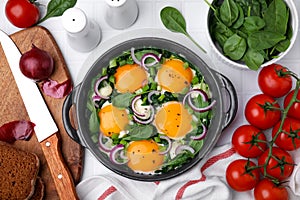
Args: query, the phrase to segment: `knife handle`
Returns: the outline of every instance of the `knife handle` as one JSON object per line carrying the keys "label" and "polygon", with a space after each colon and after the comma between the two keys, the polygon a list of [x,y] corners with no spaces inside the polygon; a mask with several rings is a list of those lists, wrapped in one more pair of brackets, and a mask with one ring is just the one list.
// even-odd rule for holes
{"label": "knife handle", "polygon": [[75,186],[73,182],[73,179],[70,172],[69,171],[67,165],[64,163],[59,144],[59,140],[57,134],[54,134],[49,137],[40,143],[49,168],[56,187],[57,192],[60,199],[65,200],[72,200],[79,199],[77,196]]}

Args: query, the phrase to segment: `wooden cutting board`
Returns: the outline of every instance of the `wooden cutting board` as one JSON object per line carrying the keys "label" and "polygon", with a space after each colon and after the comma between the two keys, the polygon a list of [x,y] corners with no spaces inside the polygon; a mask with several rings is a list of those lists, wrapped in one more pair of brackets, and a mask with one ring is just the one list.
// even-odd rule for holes
{"label": "wooden cutting board", "polygon": [[[14,33],[11,37],[14,41],[22,53],[30,50],[32,45],[33,44],[39,48],[49,52],[53,58],[55,63],[55,68],[54,72],[50,78],[60,83],[71,78],[67,67],[61,52],[50,32],[45,28],[40,26],[37,26]],[[28,116],[12,74],[5,57],[2,47],[0,47],[0,126],[8,122],[16,120],[30,120]],[[57,99],[44,95],[44,98],[53,117],[59,129],[62,143],[62,153],[67,165],[69,168],[74,179],[75,184],[79,182],[82,174],[83,160],[83,148],[68,136],[64,128],[62,120],[62,106],[65,98]],[[28,141],[16,141],[13,145],[21,149],[36,153],[40,159],[41,163],[40,172],[39,174],[42,178],[45,184],[45,199],[59,199],[51,175],[41,148],[34,133],[32,138]]]}

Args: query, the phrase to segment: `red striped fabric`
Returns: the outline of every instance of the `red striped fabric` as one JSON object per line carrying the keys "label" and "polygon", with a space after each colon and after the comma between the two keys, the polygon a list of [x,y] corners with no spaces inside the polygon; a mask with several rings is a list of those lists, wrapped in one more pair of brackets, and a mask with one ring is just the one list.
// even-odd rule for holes
{"label": "red striped fabric", "polygon": [[176,196],[176,200],[178,200],[182,199],[182,197],[185,191],[188,187],[192,185],[206,180],[206,176],[203,173],[204,171],[214,164],[220,160],[227,158],[231,156],[235,153],[235,150],[232,148],[231,148],[226,151],[222,153],[216,155],[207,160],[205,164],[201,167],[200,171],[202,175],[202,176],[200,179],[192,180],[189,181],[181,187],[178,191]]}
{"label": "red striped fabric", "polygon": [[104,193],[102,193],[102,195],[97,199],[100,200],[104,200],[109,196],[116,191],[118,190],[113,186],[111,186],[106,190],[105,189]]}

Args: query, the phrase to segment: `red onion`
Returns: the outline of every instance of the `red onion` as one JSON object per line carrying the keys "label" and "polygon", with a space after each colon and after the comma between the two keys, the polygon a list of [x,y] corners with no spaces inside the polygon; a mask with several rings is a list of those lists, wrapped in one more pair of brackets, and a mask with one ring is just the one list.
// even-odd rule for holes
{"label": "red onion", "polygon": [[119,144],[114,147],[113,148],[110,153],[110,160],[115,164],[124,164],[128,162],[128,159],[123,159],[123,162],[121,162],[117,161],[116,156],[119,151],[123,151],[124,149],[124,145],[120,144]]}
{"label": "red onion", "polygon": [[151,104],[153,102],[151,98],[153,94],[154,95],[155,94],[156,95],[160,94],[160,92],[155,90],[148,93],[148,102]]}
{"label": "red onion", "polygon": [[[161,55],[160,53],[157,57],[157,55],[152,53],[146,53],[146,54],[142,56],[141,61],[139,61],[136,57],[134,52],[135,50],[132,46],[131,51],[131,56],[134,62],[139,65],[145,67],[143,68],[148,67],[150,67],[154,65],[160,61]],[[150,63],[145,64],[146,59],[150,57],[154,59],[154,61]]]}
{"label": "red onion", "polygon": [[125,151],[121,151],[120,154],[120,158],[124,160],[128,159],[129,158],[125,155]]}
{"label": "red onion", "polygon": [[203,130],[201,134],[196,136],[191,136],[190,138],[194,140],[201,140],[205,137],[207,133],[207,129],[203,123],[202,126]]}
{"label": "red onion", "polygon": [[136,57],[134,52],[135,50],[132,46],[131,51],[131,56],[133,60],[136,64],[141,65],[141,63]]}
{"label": "red onion", "polygon": [[109,139],[111,138],[105,137],[100,131],[99,136],[98,141],[99,139],[98,144],[100,149],[105,152],[111,152],[112,150],[112,148],[107,147],[103,142],[103,138],[105,138]]}
{"label": "red onion", "polygon": [[185,96],[183,100],[183,104],[187,103],[186,102],[187,97],[188,98],[192,98],[190,96],[194,93],[195,93],[199,94],[204,102],[206,102],[208,100],[208,96],[205,91],[204,91],[200,89],[193,89],[189,91]]}
{"label": "red onion", "polygon": [[109,78],[107,77],[109,76],[103,76],[99,78],[95,83],[94,87],[94,91],[96,94],[98,96],[104,99],[109,99],[109,97],[107,96],[102,95],[99,91],[99,87],[102,81],[103,81]]}
{"label": "red onion", "polygon": [[99,106],[96,102],[101,100],[101,97],[96,95],[97,96],[93,96],[92,99],[93,102],[96,108],[97,107],[98,109]]}
{"label": "red onion", "polygon": [[192,101],[191,96],[192,93],[196,93],[200,95],[201,95],[202,98],[205,103],[208,99],[208,96],[207,95],[203,90],[199,89],[192,89],[194,90],[190,90],[185,96],[183,100],[183,104],[186,104],[187,99],[188,101],[189,106],[195,111],[198,112],[205,112],[210,110],[215,105],[216,101],[217,100],[214,100],[210,103],[211,104],[205,107],[199,108],[194,105]]}
{"label": "red onion", "polygon": [[49,53],[36,47],[33,43],[32,45],[32,49],[23,54],[20,59],[19,65],[20,69],[24,76],[31,79],[35,81],[39,81],[44,80],[50,78],[50,77],[54,70],[54,63],[53,59]]}
{"label": "red onion", "polygon": [[62,98],[69,94],[72,91],[73,87],[72,81],[71,79],[67,79],[67,80],[61,83],[59,83],[56,81],[49,79],[48,80],[43,82],[42,85],[42,90],[46,95],[57,99]]}
{"label": "red onion", "polygon": [[147,124],[151,123],[154,119],[154,111],[155,113],[153,106],[150,106],[151,112],[151,113],[150,117],[146,120],[141,119],[134,115],[133,116],[134,121],[136,121],[138,123],[143,124]]}
{"label": "red onion", "polygon": [[17,140],[29,140],[31,137],[34,131],[35,124],[29,121],[19,120],[21,121],[13,121],[3,124],[0,128],[0,141],[3,141],[9,143],[13,143]]}
{"label": "red onion", "polygon": [[192,109],[197,112],[205,112],[211,110],[214,105],[216,104],[216,100],[213,100],[208,106],[200,108],[196,107],[191,100],[190,98],[189,100],[189,104]]}
{"label": "red onion", "polygon": [[[152,53],[147,53],[143,55],[141,59],[141,66],[145,68],[147,71],[147,67],[150,67],[158,63],[159,61],[160,63],[160,59],[156,54]],[[148,58],[150,58],[154,59],[154,61],[150,63],[147,64],[145,63]]]}
{"label": "red onion", "polygon": [[135,106],[138,100],[141,99],[141,95],[138,95],[134,97],[131,102],[131,107],[134,113],[134,115],[136,115],[140,117],[145,117],[145,114],[141,114],[140,112],[136,110]]}
{"label": "red onion", "polygon": [[187,145],[181,145],[177,147],[175,151],[176,156],[177,155],[183,151],[184,150],[190,151],[192,154],[196,151],[191,147]]}
{"label": "red onion", "polygon": [[165,154],[169,152],[172,146],[172,143],[170,138],[166,136],[163,135],[159,137],[162,139],[163,139],[167,140],[168,144],[168,148],[164,151],[163,151],[158,154]]}

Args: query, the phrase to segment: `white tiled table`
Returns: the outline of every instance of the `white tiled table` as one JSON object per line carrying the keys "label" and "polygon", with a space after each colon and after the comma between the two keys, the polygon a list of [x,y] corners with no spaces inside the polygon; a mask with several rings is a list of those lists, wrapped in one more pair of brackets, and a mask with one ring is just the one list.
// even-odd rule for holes
{"label": "white tiled table", "polygon": [[[94,20],[100,25],[102,32],[102,42],[125,31],[146,28],[160,28],[165,29],[160,20],[159,14],[161,9],[166,6],[173,6],[180,10],[186,19],[187,29],[191,36],[202,46],[209,52],[210,49],[205,32],[206,28],[206,12],[208,8],[207,4],[202,0],[137,0],[139,8],[139,15],[137,20],[133,26],[125,30],[116,30],[110,27],[104,20],[105,4],[105,0],[77,0],[76,7],[80,8],[86,13],[88,17]],[[237,69],[227,66],[213,57],[213,61],[217,70],[227,76],[233,83],[238,94],[239,106],[236,118],[232,124],[223,133],[217,145],[229,143],[232,134],[235,129],[246,122],[243,112],[246,101],[255,94],[260,92],[256,82],[257,72]],[[73,80],[76,80],[81,68],[86,66],[81,66],[90,53],[79,53],[70,48],[66,41],[66,36],[62,26],[60,17],[51,18],[41,24],[50,30],[57,42],[62,52],[71,74]],[[294,46],[290,53],[284,59],[278,62],[293,70],[300,75],[300,37],[298,37]],[[83,179],[99,173],[99,168],[108,172],[87,150],[86,152]],[[8,0],[2,0],[0,3],[1,12],[0,13],[0,29],[10,34],[20,30],[10,24],[6,18],[4,12],[4,6]],[[300,0],[294,0],[299,14],[300,12]],[[48,0],[39,0],[40,3],[48,2]],[[101,174],[106,173],[102,171]]]}

